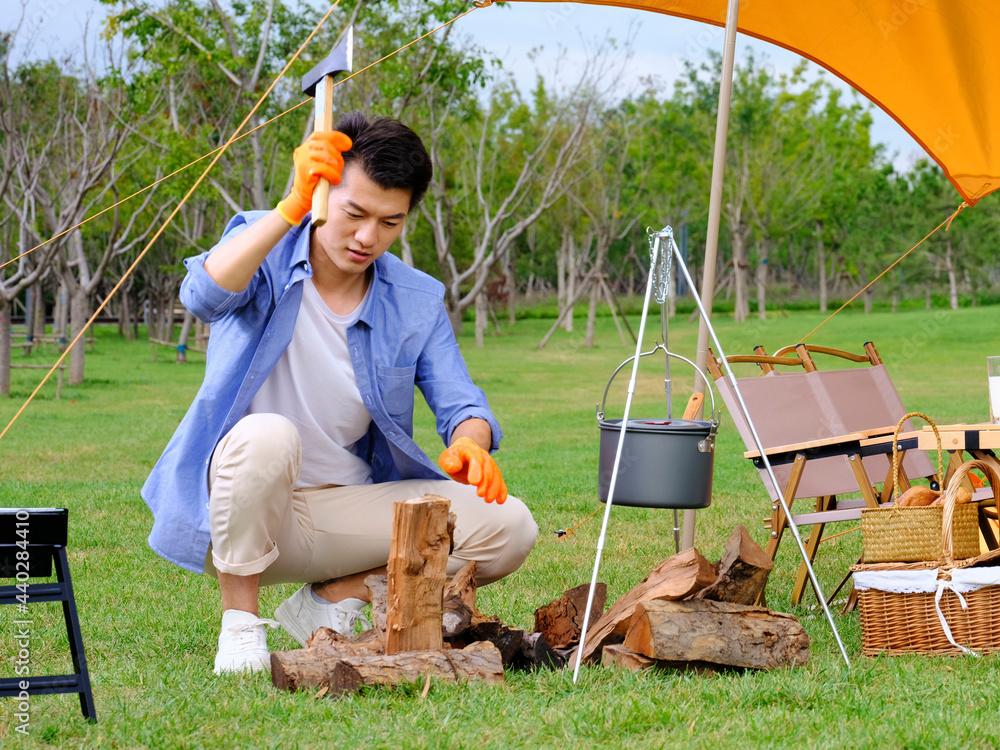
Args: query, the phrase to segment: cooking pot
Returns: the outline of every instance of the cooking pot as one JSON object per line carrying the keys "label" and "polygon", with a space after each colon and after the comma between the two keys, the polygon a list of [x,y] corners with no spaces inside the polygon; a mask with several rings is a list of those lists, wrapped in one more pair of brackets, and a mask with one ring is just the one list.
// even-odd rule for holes
{"label": "cooking pot", "polygon": [[[715,437],[719,423],[717,417],[707,421],[684,419],[630,418],[627,423],[612,503],[619,505],[656,508],[695,509],[709,507],[711,500]],[[621,364],[612,376],[597,414],[600,436],[598,497],[601,502],[607,502],[621,430],[622,419],[604,419],[604,406],[611,383],[619,371],[634,357]],[[653,350],[639,355],[644,357],[664,347],[658,345]],[[667,352],[671,356],[694,365],[684,357]]]}

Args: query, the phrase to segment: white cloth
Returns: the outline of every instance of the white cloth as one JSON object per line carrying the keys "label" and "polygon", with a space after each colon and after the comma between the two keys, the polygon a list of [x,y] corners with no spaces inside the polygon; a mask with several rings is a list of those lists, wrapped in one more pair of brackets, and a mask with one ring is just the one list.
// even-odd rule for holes
{"label": "white cloth", "polygon": [[[855,586],[858,590],[874,589],[892,593],[935,593],[938,589],[938,568],[933,569],[888,571],[861,571],[853,573]],[[1000,585],[1000,567],[979,567],[959,568],[951,570],[951,585],[947,587],[958,593],[968,593],[989,585]]]}
{"label": "white cloth", "polygon": [[301,469],[295,484],[295,489],[328,485],[357,485],[369,483],[372,476],[368,464],[352,452],[353,445],[367,433],[371,419],[360,394],[347,344],[347,329],[357,321],[362,304],[346,317],[333,313],[322,299],[310,278],[304,284],[302,301],[290,344],[251,402],[246,414],[274,413],[288,418],[298,430],[302,447]]}
{"label": "white cloth", "polygon": [[950,643],[968,655],[976,657],[977,653],[956,641],[940,606],[941,599],[945,590],[950,590],[956,595],[963,610],[969,607],[963,595],[988,586],[1000,585],[1000,567],[991,567],[979,567],[959,568],[951,570],[951,580],[938,580],[939,569],[910,570],[902,571],[859,571],[854,573],[854,585],[859,590],[875,589],[891,593],[934,593],[936,613],[943,632]]}

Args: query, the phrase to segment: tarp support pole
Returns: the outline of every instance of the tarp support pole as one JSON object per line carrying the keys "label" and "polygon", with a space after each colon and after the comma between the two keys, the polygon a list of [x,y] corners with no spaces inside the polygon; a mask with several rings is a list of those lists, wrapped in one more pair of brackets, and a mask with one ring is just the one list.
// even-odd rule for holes
{"label": "tarp support pole", "polygon": [[[715,289],[715,274],[722,203],[723,182],[735,55],[739,0],[729,0],[727,11],[715,140],[709,211],[701,299],[707,303],[700,319],[695,362],[699,372],[705,373],[707,362],[709,323]],[[684,510],[682,549],[694,547],[696,510]],[[704,393],[705,385],[696,377],[695,392]],[[696,418],[701,419],[700,412]]]}

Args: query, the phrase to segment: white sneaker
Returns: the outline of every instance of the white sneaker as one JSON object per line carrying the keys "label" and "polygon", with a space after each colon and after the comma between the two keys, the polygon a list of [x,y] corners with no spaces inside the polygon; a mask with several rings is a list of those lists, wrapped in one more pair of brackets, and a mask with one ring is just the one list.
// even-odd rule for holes
{"label": "white sneaker", "polygon": [[272,620],[260,618],[251,613],[238,610],[226,610],[223,615],[222,624],[215,661],[214,673],[219,675],[225,672],[260,671],[270,671],[270,659],[266,637],[266,626],[276,628],[280,624]]}
{"label": "white sneaker", "polygon": [[280,605],[275,612],[275,618],[286,631],[303,646],[316,630],[325,626],[342,635],[354,637],[356,625],[360,625],[362,630],[370,628],[371,624],[364,616],[361,611],[366,604],[362,599],[348,598],[336,603],[322,604],[315,601],[311,588],[312,584],[306,584]]}

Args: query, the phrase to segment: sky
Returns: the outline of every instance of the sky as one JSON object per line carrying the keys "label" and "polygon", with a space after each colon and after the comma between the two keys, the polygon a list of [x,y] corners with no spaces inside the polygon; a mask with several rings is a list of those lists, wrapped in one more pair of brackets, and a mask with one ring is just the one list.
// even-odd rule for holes
{"label": "sky", "polygon": [[[722,51],[724,30],[711,26],[648,12],[567,2],[520,2],[476,10],[456,23],[455,32],[468,38],[471,43],[502,59],[504,69],[513,75],[523,90],[531,88],[540,69],[549,77],[556,68],[564,81],[574,81],[587,54],[607,33],[621,42],[632,36],[634,56],[620,86],[623,93],[638,88],[640,78],[654,76],[668,88],[683,70],[685,59],[698,63],[708,59],[708,50]],[[86,27],[93,38],[107,10],[95,0],[0,0],[0,32],[12,29],[20,19],[22,1],[27,8],[20,38],[32,40],[32,48],[37,56],[50,55],[59,58],[80,47]],[[886,145],[886,153],[899,171],[906,171],[924,152],[893,119],[873,106],[873,139]],[[736,49],[738,62],[750,49],[759,57],[763,53],[776,72],[789,72],[802,58],[777,47],[739,36]],[[818,75],[821,68],[809,62],[810,75]],[[849,87],[831,75],[831,79],[848,91]]]}

